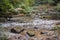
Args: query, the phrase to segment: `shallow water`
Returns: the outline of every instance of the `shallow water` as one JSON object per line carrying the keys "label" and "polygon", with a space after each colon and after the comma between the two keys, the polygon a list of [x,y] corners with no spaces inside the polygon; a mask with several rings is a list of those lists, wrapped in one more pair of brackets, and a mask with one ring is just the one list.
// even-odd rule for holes
{"label": "shallow water", "polygon": [[9,27],[18,26],[22,26],[27,25],[25,26],[29,25],[33,25],[33,27],[44,28],[48,29],[49,27],[49,29],[53,28],[56,23],[60,21],[56,20],[58,21],[54,20],[49,20],[37,19],[33,19],[31,22],[25,23],[13,22],[1,23],[0,22],[1,25],[0,26],[5,27]]}

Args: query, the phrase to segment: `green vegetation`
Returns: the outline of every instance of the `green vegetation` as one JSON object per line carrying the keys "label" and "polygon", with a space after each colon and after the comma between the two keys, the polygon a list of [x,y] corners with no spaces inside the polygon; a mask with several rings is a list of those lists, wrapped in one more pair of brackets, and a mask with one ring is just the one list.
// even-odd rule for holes
{"label": "green vegetation", "polygon": [[31,6],[34,4],[34,0],[1,0],[0,3],[0,17],[3,17],[9,15],[16,14],[14,12],[16,11],[13,11],[13,9],[21,7],[23,8],[23,6],[25,10],[26,8],[26,10],[30,8],[27,8]]}
{"label": "green vegetation", "polygon": [[58,5],[54,8],[59,12],[60,12],[60,4],[57,4]]}
{"label": "green vegetation", "polygon": [[60,0],[36,0],[35,4],[36,3],[38,4],[36,5],[41,4],[51,4],[52,6],[55,5],[56,6],[59,2]]}
{"label": "green vegetation", "polygon": [[[42,5],[45,4],[43,5],[48,4],[53,7],[54,5],[55,7],[55,8],[59,13],[60,11],[60,3],[59,2],[60,0],[0,0],[0,17],[6,17],[10,16],[11,15],[15,15],[19,13],[19,12],[14,11],[16,10],[14,9],[19,8],[25,9],[21,11],[20,9],[20,14],[21,13],[22,13],[26,14],[30,16],[31,13],[33,9],[36,4],[38,5]],[[30,14],[29,15],[29,13],[30,13]],[[7,16],[7,15],[8,15],[9,16]]]}

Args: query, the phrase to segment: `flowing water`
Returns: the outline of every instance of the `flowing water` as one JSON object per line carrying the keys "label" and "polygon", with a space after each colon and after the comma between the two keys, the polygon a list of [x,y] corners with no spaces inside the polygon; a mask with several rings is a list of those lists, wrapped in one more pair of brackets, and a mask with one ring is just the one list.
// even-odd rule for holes
{"label": "flowing water", "polygon": [[29,25],[34,25],[31,27],[37,27],[41,29],[42,28],[50,29],[53,28],[57,21],[58,22],[60,21],[56,20],[48,20],[40,19],[37,17],[35,17],[31,22],[23,23],[16,22],[12,22],[0,23],[0,26],[3,27],[9,27],[18,26],[22,26],[26,25],[27,26],[28,25],[30,27]]}

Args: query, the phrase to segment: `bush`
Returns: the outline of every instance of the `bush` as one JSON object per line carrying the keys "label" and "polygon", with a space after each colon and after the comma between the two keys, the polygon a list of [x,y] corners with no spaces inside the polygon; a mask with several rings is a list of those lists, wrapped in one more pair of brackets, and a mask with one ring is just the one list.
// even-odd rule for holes
{"label": "bush", "polygon": [[55,8],[59,13],[60,11],[60,4],[58,4]]}

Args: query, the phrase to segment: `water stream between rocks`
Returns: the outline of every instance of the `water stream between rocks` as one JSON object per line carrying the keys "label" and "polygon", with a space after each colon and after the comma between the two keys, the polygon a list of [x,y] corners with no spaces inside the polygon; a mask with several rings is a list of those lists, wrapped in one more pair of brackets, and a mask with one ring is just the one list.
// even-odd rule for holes
{"label": "water stream between rocks", "polygon": [[[18,26],[22,26],[23,28],[24,25],[28,26],[28,25],[32,25],[32,27],[44,28],[49,29],[53,28],[56,23],[59,22],[60,22],[59,20],[48,20],[40,19],[36,18],[38,19],[34,19],[30,22],[25,23],[13,22],[0,23],[0,26],[3,27],[9,27]],[[29,26],[29,27],[30,27],[31,26]]]}

